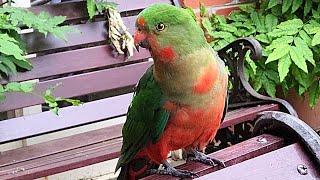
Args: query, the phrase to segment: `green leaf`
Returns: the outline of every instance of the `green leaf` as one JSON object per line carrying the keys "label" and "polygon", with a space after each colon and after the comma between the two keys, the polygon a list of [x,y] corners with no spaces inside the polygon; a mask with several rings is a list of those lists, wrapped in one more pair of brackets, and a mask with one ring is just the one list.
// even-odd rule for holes
{"label": "green leaf", "polygon": [[250,57],[250,52],[247,52],[245,58],[246,61],[249,65],[254,75],[255,74],[256,74],[257,67],[255,63]]}
{"label": "green leaf", "polygon": [[[320,14],[319,10],[312,9],[312,14],[313,18],[318,19],[320,19]],[[318,9],[319,9],[319,8],[318,7]]]}
{"label": "green leaf", "polygon": [[23,60],[25,58],[21,55],[23,54],[23,50],[17,45],[18,41],[11,37],[7,34],[0,34],[0,53],[2,53],[8,55],[12,55],[17,59]]}
{"label": "green leaf", "polygon": [[319,81],[314,81],[310,87],[309,90],[309,97],[310,95],[309,104],[312,108],[313,107],[316,105],[320,95],[320,85]]}
{"label": "green leaf", "polygon": [[279,44],[287,43],[288,44],[292,43],[294,38],[291,36],[283,36],[281,37],[280,37],[272,41],[272,42],[268,47],[267,45],[266,50],[272,50],[279,46]]}
{"label": "green leaf", "polygon": [[283,36],[294,35],[298,33],[303,26],[303,23],[301,19],[291,19],[293,20],[288,20],[283,22],[276,26],[276,29],[273,29],[270,33],[269,31],[268,36],[273,37],[279,37]]}
{"label": "green leaf", "polygon": [[299,37],[295,37],[297,38],[294,38],[294,42],[297,48],[302,50],[300,51],[303,53],[303,57],[313,65],[315,66],[315,61],[313,57],[313,53],[311,49],[310,49],[305,41]]}
{"label": "green leaf", "polygon": [[20,83],[16,82],[11,82],[7,84],[5,88],[5,91],[8,92],[19,92],[21,90],[20,87],[21,86]]}
{"label": "green leaf", "polygon": [[235,11],[231,12],[231,13],[228,18],[229,19],[235,22],[244,22],[248,21],[248,17],[244,14],[239,11]]}
{"label": "green leaf", "polygon": [[290,29],[299,29],[303,27],[303,21],[300,19],[291,19],[293,20],[288,20],[283,22],[276,26],[277,28],[285,30]]}
{"label": "green leaf", "polygon": [[61,101],[65,101],[73,105],[74,106],[78,106],[82,104],[83,104],[80,100],[70,99],[62,98]]}
{"label": "green leaf", "polygon": [[255,36],[255,40],[256,39],[261,42],[268,44],[270,43],[270,42],[267,35],[265,34],[259,34]]}
{"label": "green leaf", "polygon": [[237,31],[237,28],[236,27],[229,24],[220,24],[218,28],[219,30],[224,31],[231,32],[232,33]]}
{"label": "green leaf", "polygon": [[268,14],[266,17],[265,22],[265,26],[268,31],[272,31],[272,30],[278,23],[278,18],[272,14]]}
{"label": "green leaf", "polygon": [[5,92],[3,85],[0,84],[0,94]]}
{"label": "green leaf", "polygon": [[314,36],[312,40],[312,41],[311,45],[314,46],[318,45],[319,43],[320,45],[320,29]]}
{"label": "green leaf", "polygon": [[262,14],[255,11],[253,11],[250,15],[251,18],[255,25],[258,32],[262,33],[266,32],[265,23],[265,18]]}
{"label": "green leaf", "polygon": [[282,7],[282,13],[284,13],[288,11],[292,4],[292,0],[283,0]]}
{"label": "green leaf", "polygon": [[7,67],[5,66],[0,62],[0,72],[5,73],[8,77],[9,73]]}
{"label": "green leaf", "polygon": [[307,15],[310,11],[312,7],[312,0],[307,0],[305,1],[304,12],[304,16],[308,16]]}
{"label": "green leaf", "polygon": [[269,56],[267,59],[268,60],[264,63],[266,64],[273,61],[277,60],[281,58],[287,54],[289,53],[290,48],[289,44],[283,43],[282,44],[278,44],[278,45],[274,50]]}
{"label": "green leaf", "polygon": [[292,63],[289,55],[287,55],[281,58],[280,59],[278,63],[278,70],[280,81],[280,82],[284,82],[283,81],[287,75],[289,71],[289,69]]}
{"label": "green leaf", "polygon": [[269,81],[265,83],[263,83],[263,86],[269,96],[274,97],[275,97],[276,89],[276,84],[274,82],[270,81]]}
{"label": "green leaf", "polygon": [[32,69],[32,65],[29,61],[25,60],[20,60],[13,58],[10,60],[16,65],[22,68],[27,70],[31,70]]}
{"label": "green leaf", "polygon": [[306,60],[303,56],[302,54],[302,50],[294,46],[292,46],[288,49],[290,49],[290,56],[292,60],[297,66],[299,68],[305,72],[308,73],[307,64],[306,65]]}
{"label": "green leaf", "polygon": [[314,79],[314,78],[311,73],[306,73],[298,68],[296,65],[291,65],[292,69],[292,71],[291,71],[294,78],[298,83],[306,88],[310,88],[309,87]]}
{"label": "green leaf", "polygon": [[298,90],[298,94],[301,96],[307,89],[303,86],[299,85]]}
{"label": "green leaf", "polygon": [[27,93],[31,92],[35,89],[34,88],[35,83],[31,82],[24,82],[20,83],[20,88],[22,92]]}
{"label": "green leaf", "polygon": [[[94,2],[97,4],[95,4],[97,9],[99,13],[103,13],[103,11],[110,8],[111,9],[116,9],[116,8],[118,4],[113,2],[107,2],[103,0],[102,1],[98,1]],[[190,8],[189,10],[191,10]],[[192,11],[193,13],[193,10]],[[193,14],[194,16],[194,13]]]}
{"label": "green leaf", "polygon": [[308,46],[311,46],[311,42],[312,40],[308,34],[307,34],[305,30],[301,30],[299,33],[299,37],[300,37],[306,42]]}
{"label": "green leaf", "polygon": [[87,0],[87,9],[89,16],[89,17],[91,20],[96,13],[96,9],[95,0]]}
{"label": "green leaf", "polygon": [[309,34],[315,34],[320,31],[320,24],[316,23],[318,22],[312,21],[308,24],[304,25],[303,29]]}
{"label": "green leaf", "polygon": [[282,15],[282,6],[279,4],[275,6],[271,9],[271,13],[276,16],[279,17]]}
{"label": "green leaf", "polygon": [[228,32],[219,31],[215,31],[209,34],[211,35],[215,38],[227,39],[230,38],[234,37],[235,38],[232,34]]}
{"label": "green leaf", "polygon": [[202,18],[202,22],[201,20],[202,25],[209,34],[212,32],[213,32],[213,28],[209,19],[207,18]]}
{"label": "green leaf", "polygon": [[268,7],[266,8],[270,9],[278,4],[280,2],[277,0],[270,0],[268,4]]}
{"label": "green leaf", "polygon": [[3,57],[0,61],[0,62],[6,66],[10,71],[10,73],[15,74],[17,73],[16,67],[14,63],[9,59],[7,57]]}
{"label": "green leaf", "polygon": [[200,4],[200,16],[203,17],[204,17],[207,12],[207,10],[205,6],[201,3]]}
{"label": "green leaf", "polygon": [[291,13],[293,13],[298,10],[298,8],[302,5],[303,1],[304,0],[293,0],[292,6],[292,10]]}

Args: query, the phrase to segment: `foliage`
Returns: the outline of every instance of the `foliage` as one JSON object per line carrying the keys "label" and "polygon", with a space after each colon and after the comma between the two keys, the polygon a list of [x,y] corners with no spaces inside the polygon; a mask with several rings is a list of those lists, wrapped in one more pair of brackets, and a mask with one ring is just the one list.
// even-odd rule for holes
{"label": "foliage", "polygon": [[0,102],[4,100],[5,98],[4,93],[13,92],[19,92],[28,93],[32,92],[34,88],[34,84],[32,83],[26,82],[22,83],[12,82],[10,83],[9,83],[4,86],[0,84]]}
{"label": "foliage", "polygon": [[[213,39],[211,43],[212,47],[217,50],[231,42],[237,38],[248,36],[256,38],[261,44],[263,48],[263,59],[253,62],[248,55],[247,57],[246,70],[247,76],[254,89],[261,92],[265,92],[270,96],[275,97],[277,90],[281,90],[286,95],[289,89],[294,88],[299,95],[308,93],[310,97],[309,105],[313,107],[316,103],[320,95],[320,85],[319,81],[320,73],[320,5],[319,0],[295,0],[291,1],[287,0],[280,1],[276,0],[266,0],[257,6],[253,5],[242,6],[239,11],[234,11],[226,18],[222,16],[212,15],[209,19],[211,26],[202,22],[203,26]],[[260,9],[255,8],[260,7]]]}
{"label": "foliage", "polygon": [[125,59],[128,59],[133,56],[133,52],[135,48],[134,43],[133,37],[132,36],[129,32],[122,19],[120,14],[117,10],[116,8],[118,4],[117,4],[113,2],[109,2],[106,0],[87,0],[87,9],[89,16],[90,20],[91,19],[97,14],[97,12],[100,14],[104,14],[105,19],[108,23],[107,28],[108,28],[106,33],[108,37],[108,43],[112,46],[113,50],[112,54],[115,56],[124,55]]}
{"label": "foliage", "polygon": [[54,112],[57,116],[59,112],[59,108],[58,103],[61,102],[65,102],[69,103],[74,106],[78,106],[82,104],[83,103],[79,100],[70,99],[66,98],[59,97],[55,97],[53,94],[54,89],[59,85],[57,85],[55,86],[50,88],[46,90],[43,96],[45,103],[47,103],[53,113]]}
{"label": "foliage", "polygon": [[65,34],[76,31],[75,29],[69,26],[58,26],[65,21],[65,17],[61,16],[57,16],[51,17],[46,13],[42,11],[38,16],[24,9],[11,7],[2,7],[0,10],[0,73],[7,76],[13,74],[17,73],[17,67],[27,70],[31,70],[32,66],[30,62],[25,59],[24,55],[26,54],[26,50],[22,41],[18,33],[21,31],[21,28],[33,28],[46,36],[49,33],[53,34],[56,37],[61,39],[66,40]]}
{"label": "foliage", "polygon": [[109,8],[114,9],[116,8],[117,4],[113,2],[107,2],[107,0],[87,0],[87,11],[89,15],[89,18],[92,19],[95,14],[96,16],[97,10],[99,13],[103,13],[103,11]]}
{"label": "foliage", "polygon": [[[49,33],[56,37],[66,41],[66,34],[72,32],[77,32],[77,30],[69,26],[60,26],[65,21],[65,17],[61,16],[56,16],[52,17],[48,14],[42,11],[38,16],[24,9],[11,7],[0,7],[0,81],[3,77],[7,77],[11,75],[15,75],[19,69],[24,70],[32,70],[32,64],[25,58],[26,50],[24,43],[19,34],[20,31],[25,28],[32,28],[45,35],[45,37]],[[16,92],[29,93],[33,93],[35,84],[30,82],[24,82],[20,83],[16,82],[11,82],[5,85],[0,85],[0,102],[5,99],[5,93]],[[54,106],[54,102],[64,101],[72,103],[73,105],[77,105],[80,103],[76,100],[60,98],[56,98],[52,96],[51,89],[46,91],[43,97],[44,101],[49,104],[52,110],[57,114],[58,107]]]}

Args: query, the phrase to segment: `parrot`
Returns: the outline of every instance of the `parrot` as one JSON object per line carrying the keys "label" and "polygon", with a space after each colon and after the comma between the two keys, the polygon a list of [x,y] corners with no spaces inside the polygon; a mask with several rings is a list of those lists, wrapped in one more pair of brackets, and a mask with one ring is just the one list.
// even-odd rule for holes
{"label": "parrot", "polygon": [[[132,101],[128,108],[127,117],[122,130],[123,142],[119,159],[116,166],[116,172],[121,168],[118,179],[137,179],[144,173],[169,175],[184,178],[197,177],[197,174],[190,171],[176,169],[167,160],[170,151],[181,149],[188,153],[188,160],[196,161],[210,165],[220,164],[224,166],[224,162],[218,159],[207,156],[204,152],[206,145],[213,140],[226,113],[228,94],[228,73],[225,64],[205,39],[204,32],[188,9],[177,7],[172,5],[159,3],[151,5],[139,13],[136,20],[136,31],[134,35],[134,44],[138,47],[149,49],[154,64],[147,69],[139,81],[134,93]],[[157,168],[160,164],[162,168]]]}

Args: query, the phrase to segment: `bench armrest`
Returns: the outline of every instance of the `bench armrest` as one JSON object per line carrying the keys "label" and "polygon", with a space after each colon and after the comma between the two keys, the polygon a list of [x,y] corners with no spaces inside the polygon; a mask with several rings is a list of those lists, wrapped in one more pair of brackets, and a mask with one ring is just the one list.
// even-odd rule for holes
{"label": "bench armrest", "polygon": [[[230,78],[233,84],[233,89],[230,97],[233,102],[245,102],[253,98],[257,100],[261,100],[269,102],[275,102],[280,104],[282,110],[296,117],[298,117],[297,113],[291,105],[286,101],[282,99],[278,98],[274,98],[260,94],[254,90],[245,77],[244,72],[244,66],[245,56],[247,51],[251,51],[251,58],[256,61],[262,57],[262,48],[259,42],[252,38],[240,38],[225,47],[219,50],[218,53],[219,57],[224,61],[231,70],[231,76]],[[252,97],[248,97],[248,92]]]}
{"label": "bench armrest", "polygon": [[320,167],[320,136],[309,126],[303,121],[296,117],[289,114],[277,111],[267,111],[260,113],[261,117],[257,121],[254,127],[253,131],[253,135],[256,136],[261,134],[268,133],[282,137],[284,137],[287,142],[292,142],[297,141],[304,146],[309,153],[308,154],[312,156],[315,162],[317,163],[318,167]]}

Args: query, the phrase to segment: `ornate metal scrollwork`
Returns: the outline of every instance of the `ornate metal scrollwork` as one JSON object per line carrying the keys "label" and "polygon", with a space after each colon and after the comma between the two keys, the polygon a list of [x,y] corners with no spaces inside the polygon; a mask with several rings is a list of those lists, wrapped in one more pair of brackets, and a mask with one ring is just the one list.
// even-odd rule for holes
{"label": "ornate metal scrollwork", "polygon": [[231,74],[230,78],[233,84],[233,88],[230,97],[231,103],[241,103],[245,102],[252,101],[252,99],[258,100],[262,100],[268,102],[275,102],[281,105],[281,109],[296,117],[298,117],[297,113],[291,105],[286,101],[282,99],[278,98],[274,98],[263,95],[260,94],[253,89],[246,79],[244,73],[244,66],[245,56],[247,51],[251,51],[251,58],[256,61],[262,57],[262,48],[259,42],[252,38],[241,38],[220,49],[218,52],[219,57],[227,64],[230,69]]}

